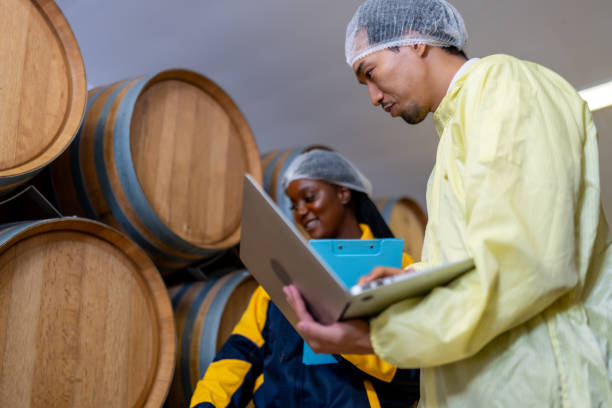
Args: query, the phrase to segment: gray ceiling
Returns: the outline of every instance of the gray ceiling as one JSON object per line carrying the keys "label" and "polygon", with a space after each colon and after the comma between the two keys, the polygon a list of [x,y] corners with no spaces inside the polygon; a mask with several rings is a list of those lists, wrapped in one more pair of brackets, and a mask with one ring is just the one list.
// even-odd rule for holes
{"label": "gray ceiling", "polygon": [[[373,182],[375,196],[404,195],[413,197],[424,206],[426,181],[434,161],[437,137],[430,118],[420,125],[410,126],[371,106],[366,89],[358,85],[344,59],[344,29],[360,0],[56,0],[69,22],[81,47],[90,87],[169,68],[188,68],[208,76],[231,95],[249,122],[261,152],[316,143],[325,144],[345,154],[356,163]],[[579,89],[612,78],[612,0],[456,0],[454,4],[463,15],[470,35],[468,54],[474,56],[505,53],[540,63],[558,72]],[[611,163],[607,159],[612,152],[612,107],[594,113],[600,136],[604,205],[612,211]]]}

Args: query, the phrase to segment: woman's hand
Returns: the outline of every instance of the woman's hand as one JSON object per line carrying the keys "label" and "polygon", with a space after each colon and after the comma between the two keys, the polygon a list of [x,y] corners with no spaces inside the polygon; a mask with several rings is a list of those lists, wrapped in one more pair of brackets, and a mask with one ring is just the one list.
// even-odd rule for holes
{"label": "woman's hand", "polygon": [[297,329],[313,351],[317,353],[340,354],[372,354],[373,352],[369,334],[370,331],[368,322],[364,320],[353,320],[342,322],[337,322],[328,326],[322,325],[315,321],[308,311],[299,291],[294,285],[284,287],[284,292],[288,302],[298,317],[299,321],[297,325]]}
{"label": "woman's hand", "polygon": [[385,277],[397,275],[405,273],[412,272],[414,269],[403,269],[387,267],[379,266],[374,268],[373,268],[371,272],[367,275],[362,276],[358,281],[357,285],[362,285],[378,279],[384,278]]}

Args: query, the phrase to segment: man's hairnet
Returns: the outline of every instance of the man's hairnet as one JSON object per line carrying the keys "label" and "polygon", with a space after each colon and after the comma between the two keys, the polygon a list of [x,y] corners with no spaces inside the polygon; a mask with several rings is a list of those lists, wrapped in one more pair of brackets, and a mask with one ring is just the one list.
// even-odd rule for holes
{"label": "man's hairnet", "polygon": [[392,47],[409,45],[422,43],[442,47],[453,46],[462,51],[467,41],[467,32],[462,17],[455,8],[444,0],[366,0],[358,9],[347,27],[345,47],[346,62],[351,66],[358,60],[376,51]]}
{"label": "man's hairnet", "polygon": [[300,155],[293,160],[286,170],[281,181],[283,190],[285,191],[291,182],[298,179],[310,179],[327,181],[327,182],[365,193],[370,195],[372,191],[372,186],[369,180],[347,159],[339,153],[325,150],[315,149]]}

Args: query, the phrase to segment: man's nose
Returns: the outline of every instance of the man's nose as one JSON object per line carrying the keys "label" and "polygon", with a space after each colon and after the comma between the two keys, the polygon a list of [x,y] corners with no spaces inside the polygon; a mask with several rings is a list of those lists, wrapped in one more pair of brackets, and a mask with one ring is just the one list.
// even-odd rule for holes
{"label": "man's nose", "polygon": [[382,103],[383,98],[383,94],[381,90],[374,84],[370,82],[369,81],[367,85],[369,94],[371,101],[374,106],[377,106]]}

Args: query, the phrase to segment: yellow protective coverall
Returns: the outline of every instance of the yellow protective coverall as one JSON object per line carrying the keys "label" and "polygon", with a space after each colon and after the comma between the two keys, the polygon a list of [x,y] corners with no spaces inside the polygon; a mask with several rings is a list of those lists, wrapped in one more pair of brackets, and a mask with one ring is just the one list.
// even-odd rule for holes
{"label": "yellow protective coverall", "polygon": [[402,368],[421,367],[421,407],[612,407],[612,258],[607,223],[601,210],[596,129],[587,105],[564,79],[546,68],[505,55],[494,55],[475,62],[454,83],[433,116],[440,137],[436,161],[427,186],[428,221],[421,263],[412,265],[417,269],[472,257],[477,267],[445,286],[436,288],[425,297],[406,300],[393,305],[371,321],[371,341],[378,356]]}

